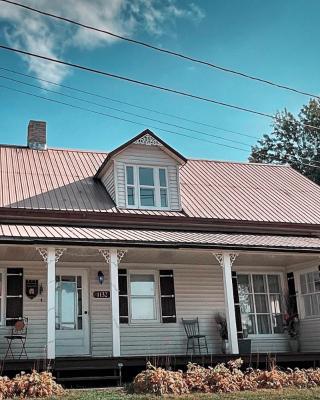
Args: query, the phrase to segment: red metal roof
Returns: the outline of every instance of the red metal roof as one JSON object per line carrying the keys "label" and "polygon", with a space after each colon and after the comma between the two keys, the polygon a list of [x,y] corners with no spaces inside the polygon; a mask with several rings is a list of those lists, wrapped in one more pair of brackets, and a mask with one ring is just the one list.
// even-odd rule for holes
{"label": "red metal roof", "polygon": [[289,167],[281,166],[198,160],[189,160],[180,170],[181,195],[183,212],[132,210],[118,210],[101,183],[93,178],[108,153],[70,150],[50,149],[45,151],[33,150],[25,147],[11,146],[0,146],[0,207],[25,209],[60,210],[131,214],[204,218],[219,220],[252,221],[290,223],[320,224],[320,187]]}
{"label": "red metal roof", "polygon": [[285,236],[275,235],[234,234],[222,233],[195,232],[177,231],[149,230],[125,229],[93,228],[74,226],[65,226],[39,225],[35,226],[29,225],[3,225],[0,225],[0,242],[7,242],[13,240],[16,242],[47,243],[51,242],[78,243],[90,245],[94,243],[104,245],[116,244],[127,245],[160,245],[163,247],[195,247],[230,248],[240,249],[249,247],[253,249],[260,249],[265,248],[283,250],[287,249],[303,251],[320,251],[320,238],[312,237]]}

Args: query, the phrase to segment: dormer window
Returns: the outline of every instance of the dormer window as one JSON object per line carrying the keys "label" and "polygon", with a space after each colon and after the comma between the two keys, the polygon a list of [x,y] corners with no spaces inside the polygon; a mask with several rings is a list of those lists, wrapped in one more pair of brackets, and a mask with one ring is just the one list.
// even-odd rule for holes
{"label": "dormer window", "polygon": [[167,169],[162,167],[139,166],[133,165],[126,165],[126,195],[127,207],[138,208],[168,208],[169,204],[168,197],[168,188]]}

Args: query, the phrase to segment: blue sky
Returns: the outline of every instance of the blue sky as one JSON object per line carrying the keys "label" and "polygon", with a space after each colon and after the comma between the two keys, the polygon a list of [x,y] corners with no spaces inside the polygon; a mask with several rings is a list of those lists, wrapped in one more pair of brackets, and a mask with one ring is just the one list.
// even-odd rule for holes
{"label": "blue sky", "polygon": [[[67,2],[43,0],[20,0],[24,3],[97,26],[103,27],[137,39],[146,41],[228,67],[314,93],[319,93],[319,26],[320,4],[319,0],[240,0],[163,1],[157,0],[71,0]],[[207,97],[272,114],[286,107],[295,114],[308,98],[155,52],[101,35],[93,35],[88,32],[17,9],[13,6],[0,4],[0,42],[77,63]],[[140,126],[52,103],[0,88],[0,143],[25,144],[27,123],[31,119],[45,120],[48,124],[48,143],[50,147],[63,147],[96,150],[110,150],[152,125],[200,138],[205,136],[114,111],[64,98],[41,90],[26,87],[0,78],[0,84],[125,118],[141,122]],[[0,49],[0,66],[44,78],[130,103],[258,137],[270,131],[270,119],[190,99],[75,70],[58,69],[47,64],[36,63]],[[208,140],[242,148],[246,151],[237,150],[152,129],[160,137],[188,157],[246,161],[251,146],[256,140],[122,105],[105,100],[78,94],[64,89],[58,91],[131,112],[244,143],[231,143],[212,137]],[[16,76],[0,70],[0,75],[39,85],[35,80]]]}

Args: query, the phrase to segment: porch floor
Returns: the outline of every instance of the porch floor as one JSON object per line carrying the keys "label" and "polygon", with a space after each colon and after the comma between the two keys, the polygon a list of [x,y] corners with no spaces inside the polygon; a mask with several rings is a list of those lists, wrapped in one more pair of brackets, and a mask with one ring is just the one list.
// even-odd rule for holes
{"label": "porch floor", "polygon": [[259,353],[232,355],[227,354],[198,355],[166,355],[144,356],[108,357],[59,357],[52,361],[32,359],[23,359],[19,360],[15,359],[0,360],[0,364],[2,375],[6,374],[10,376],[22,371],[29,372],[33,369],[40,370],[50,369],[60,382],[83,381],[114,381],[119,382],[121,374],[124,381],[129,381],[140,371],[145,368],[147,362],[149,361],[156,366],[171,367],[172,369],[185,368],[188,362],[192,362],[208,366],[223,362],[240,357],[242,358],[246,367],[250,366],[254,368],[268,368],[273,361],[280,367],[320,367],[320,353],[305,352],[291,353]]}

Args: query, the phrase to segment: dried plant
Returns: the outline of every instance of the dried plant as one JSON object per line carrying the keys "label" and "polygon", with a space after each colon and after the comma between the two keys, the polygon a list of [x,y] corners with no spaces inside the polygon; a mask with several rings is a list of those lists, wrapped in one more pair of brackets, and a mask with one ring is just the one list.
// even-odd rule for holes
{"label": "dried plant", "polygon": [[143,393],[147,393],[159,395],[171,394],[176,395],[184,394],[189,393],[188,387],[183,377],[182,371],[175,372],[166,370],[162,368],[157,368],[153,366],[148,361],[147,365],[147,369],[136,376],[133,382],[133,391],[138,394]]}
{"label": "dried plant", "polygon": [[133,385],[133,389],[135,393],[149,393],[161,395],[167,394],[200,393],[225,393],[241,391],[253,391],[261,389],[280,389],[289,387],[304,388],[320,386],[320,368],[316,369],[288,369],[284,372],[273,365],[270,370],[255,370],[251,368],[246,370],[245,372],[241,371],[242,361],[241,359],[231,360],[226,364],[219,364],[214,367],[206,368],[189,362],[186,373],[167,371],[161,368],[156,368],[149,364],[147,370],[139,374],[135,379]]}
{"label": "dried plant", "polygon": [[14,378],[10,379],[6,377],[0,377],[0,400],[16,397],[24,398],[35,397],[41,398],[52,396],[60,396],[64,394],[62,386],[56,383],[51,373],[47,372],[43,372],[39,373],[33,370],[31,374],[26,374],[22,373],[18,375]]}

